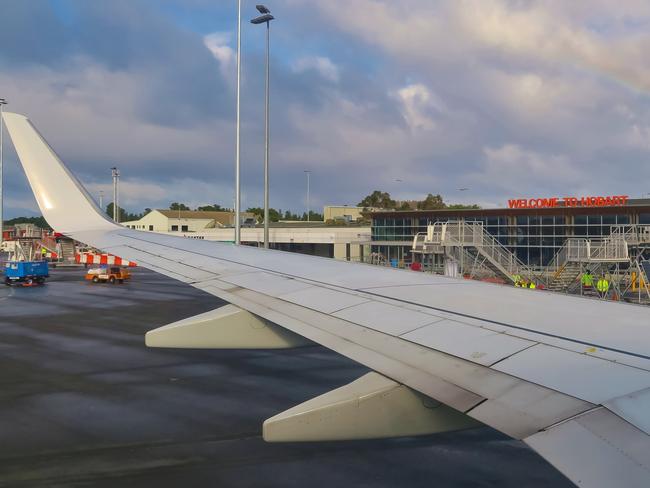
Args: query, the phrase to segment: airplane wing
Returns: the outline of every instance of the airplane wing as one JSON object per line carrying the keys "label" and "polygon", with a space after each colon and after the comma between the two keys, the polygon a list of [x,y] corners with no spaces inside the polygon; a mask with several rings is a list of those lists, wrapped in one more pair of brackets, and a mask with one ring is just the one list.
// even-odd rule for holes
{"label": "airplane wing", "polygon": [[484,424],[525,442],[578,485],[592,487],[650,487],[650,314],[648,308],[463,280],[290,253],[130,230],[108,220],[26,117],[5,112],[6,125],[44,217],[57,231],[222,298],[231,305],[148,332],[147,345],[175,347],[297,347],[310,340],[359,362],[374,371],[352,383],[278,414],[264,423],[264,438],[271,441],[304,441],[410,435],[454,430]]}

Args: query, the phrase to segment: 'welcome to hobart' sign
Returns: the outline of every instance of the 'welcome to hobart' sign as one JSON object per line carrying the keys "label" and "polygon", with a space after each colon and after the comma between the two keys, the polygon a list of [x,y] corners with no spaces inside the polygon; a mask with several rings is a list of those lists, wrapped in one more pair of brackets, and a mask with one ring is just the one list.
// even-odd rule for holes
{"label": "'welcome to hobart' sign", "polygon": [[560,198],[556,197],[546,198],[508,199],[508,208],[520,208],[524,209],[533,208],[575,207],[594,207],[617,206],[625,206],[629,197],[626,195],[615,195],[613,196],[598,196],[568,197]]}

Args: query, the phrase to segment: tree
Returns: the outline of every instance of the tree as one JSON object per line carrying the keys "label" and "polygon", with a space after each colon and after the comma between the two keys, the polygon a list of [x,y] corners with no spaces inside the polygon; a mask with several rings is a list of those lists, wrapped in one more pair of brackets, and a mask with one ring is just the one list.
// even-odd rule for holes
{"label": "tree", "polygon": [[429,193],[425,199],[425,200],[418,202],[417,208],[420,210],[432,210],[445,208],[445,205],[443,201],[442,196],[438,194],[436,195]]}
{"label": "tree", "polygon": [[202,211],[229,211],[229,209],[224,208],[220,206],[221,205],[214,203],[216,204],[201,206],[197,207],[197,210]]}
{"label": "tree", "polygon": [[[124,222],[128,221],[139,220],[144,215],[140,214],[136,214],[127,212],[126,210],[118,206],[119,222]],[[113,208],[114,204],[112,202],[107,205],[106,210],[107,215],[111,218],[113,218]]]}
{"label": "tree", "polygon": [[40,216],[38,217],[18,217],[11,219],[3,221],[7,226],[11,226],[17,224],[22,224],[27,223],[35,225],[42,229],[51,229],[51,228],[44,218],[45,217]]}
{"label": "tree", "polygon": [[394,209],[397,206],[395,200],[391,199],[389,192],[383,192],[376,190],[369,195],[363,198],[363,199],[358,205],[358,206],[366,208]]}
{"label": "tree", "polygon": [[460,210],[465,209],[478,209],[482,208],[479,205],[475,204],[452,204],[445,207],[448,209],[452,209],[456,210],[456,209]]}
{"label": "tree", "polygon": [[403,201],[399,207],[399,210],[411,210],[411,207],[407,201]]}
{"label": "tree", "polygon": [[170,204],[170,210],[176,210],[187,211],[192,210],[188,206],[182,203],[174,202]]}
{"label": "tree", "polygon": [[[269,222],[278,222],[282,217],[281,211],[271,208],[269,208]],[[251,207],[245,211],[255,214],[255,215],[261,223],[264,218],[264,209],[259,207]]]}
{"label": "tree", "polygon": [[288,210],[284,212],[283,220],[299,220],[302,218],[296,214],[294,214],[290,211]]}
{"label": "tree", "polygon": [[[323,215],[314,211],[310,211],[309,214],[309,221],[314,222],[319,221],[323,221],[324,219]],[[304,212],[300,218],[300,220],[305,221],[307,221],[307,212]]]}

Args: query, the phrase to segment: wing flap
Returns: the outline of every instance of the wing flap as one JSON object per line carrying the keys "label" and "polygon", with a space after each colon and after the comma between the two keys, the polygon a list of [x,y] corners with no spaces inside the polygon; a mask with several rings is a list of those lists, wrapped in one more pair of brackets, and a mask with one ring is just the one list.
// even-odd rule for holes
{"label": "wing flap", "polygon": [[593,410],[523,440],[579,486],[588,486],[592,488],[608,488],[619,486],[643,488],[647,487],[650,481],[650,439],[646,434],[606,409],[601,407]]}

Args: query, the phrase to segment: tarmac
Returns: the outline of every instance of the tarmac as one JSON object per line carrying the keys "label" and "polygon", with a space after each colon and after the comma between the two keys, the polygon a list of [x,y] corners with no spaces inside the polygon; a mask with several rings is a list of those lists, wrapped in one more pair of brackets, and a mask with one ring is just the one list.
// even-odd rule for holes
{"label": "tarmac", "polygon": [[489,428],[411,438],[350,442],[268,444],[260,438],[263,420],[308,399],[345,384],[368,372],[366,368],[319,346],[283,351],[241,351],[146,349],[143,334],[153,328],[218,307],[224,303],[208,294],[138,267],[131,282],[123,285],[95,284],[83,281],[83,269],[55,269],[46,286],[29,288],[0,287],[0,487],[181,487],[426,487],[569,487],[574,485],[528,447]]}

